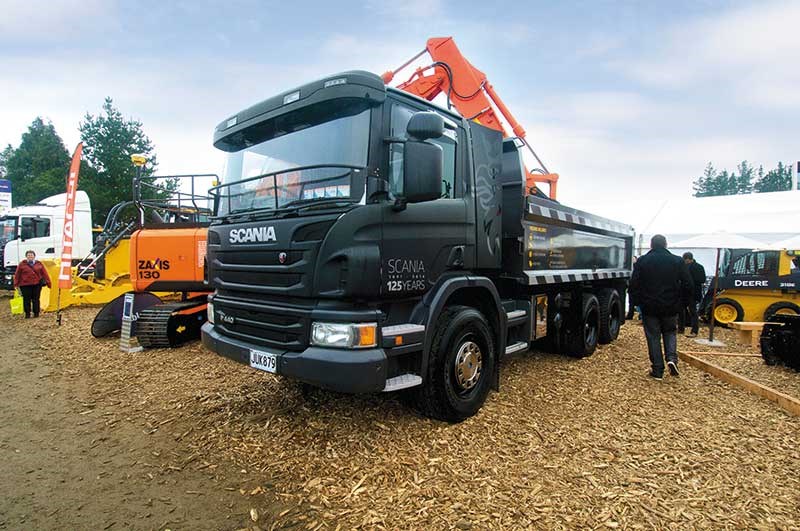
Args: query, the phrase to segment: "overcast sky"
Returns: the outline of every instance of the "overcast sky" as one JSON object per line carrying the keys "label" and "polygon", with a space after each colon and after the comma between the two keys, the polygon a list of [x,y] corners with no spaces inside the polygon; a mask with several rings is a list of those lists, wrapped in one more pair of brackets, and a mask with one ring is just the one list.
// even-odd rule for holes
{"label": "overcast sky", "polygon": [[364,69],[379,73],[397,66],[423,48],[427,37],[452,35],[468,59],[484,72],[528,132],[528,139],[551,170],[560,173],[560,200],[580,202],[590,199],[683,197],[691,193],[691,183],[709,161],[731,170],[742,159],[768,167],[799,159],[800,95],[800,32],[800,2],[638,1],[510,2],[427,0],[333,2],[205,1],[0,0],[0,146],[19,144],[21,135],[37,115],[51,120],[71,151],[79,139],[77,127],[85,112],[98,113],[105,96],[111,96],[123,114],[140,120],[156,147],[160,174],[222,172],[222,157],[211,145],[213,127],[232,113],[293,86],[343,70]]}

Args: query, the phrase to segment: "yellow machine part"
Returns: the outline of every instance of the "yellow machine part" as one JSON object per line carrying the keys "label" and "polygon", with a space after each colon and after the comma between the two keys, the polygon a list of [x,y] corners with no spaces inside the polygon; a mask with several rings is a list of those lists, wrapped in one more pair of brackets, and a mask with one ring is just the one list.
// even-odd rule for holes
{"label": "yellow machine part", "polygon": [[60,289],[60,304],[58,300],[59,292],[57,286],[60,264],[60,260],[42,260],[52,281],[53,289],[42,288],[41,305],[43,311],[56,311],[58,307],[63,308],[80,305],[95,305],[106,304],[120,295],[133,290],[130,278],[129,262],[130,248],[130,240],[122,239],[113,249],[109,250],[105,257],[105,279],[98,279],[91,275],[85,278],[77,277],[77,268],[72,267],[72,289]]}
{"label": "yellow machine part", "polygon": [[[732,304],[718,303],[714,313],[717,321],[723,324],[727,324],[736,320],[754,322],[766,321],[765,311],[773,304],[780,302],[790,302],[800,307],[800,293],[796,290],[778,290],[739,288],[729,288],[720,292],[717,299],[729,299],[738,303],[743,311],[742,319],[737,319],[737,310]],[[786,249],[779,253],[777,276],[789,275],[792,271],[792,262],[796,252],[789,254]],[[777,313],[794,313],[789,309],[782,309]]]}
{"label": "yellow machine part", "polygon": [[[779,290],[772,290],[737,288],[723,290],[719,294],[717,299],[730,299],[736,301],[741,307],[743,311],[742,321],[759,322],[765,320],[765,310],[774,303],[785,301],[800,306],[800,292],[783,292]],[[726,324],[736,320],[736,309],[731,305],[718,303],[714,313],[718,322]],[[784,310],[778,313],[793,313]]]}

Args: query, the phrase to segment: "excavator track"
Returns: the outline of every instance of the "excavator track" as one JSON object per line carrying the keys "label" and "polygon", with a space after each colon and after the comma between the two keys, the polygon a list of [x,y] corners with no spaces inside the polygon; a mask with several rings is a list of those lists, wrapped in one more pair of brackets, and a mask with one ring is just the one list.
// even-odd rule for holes
{"label": "excavator track", "polygon": [[207,302],[203,296],[202,300],[198,300],[161,304],[152,307],[140,312],[139,317],[136,322],[136,336],[140,345],[146,348],[165,348],[174,347],[186,342],[199,338],[201,326],[206,320],[206,310]]}

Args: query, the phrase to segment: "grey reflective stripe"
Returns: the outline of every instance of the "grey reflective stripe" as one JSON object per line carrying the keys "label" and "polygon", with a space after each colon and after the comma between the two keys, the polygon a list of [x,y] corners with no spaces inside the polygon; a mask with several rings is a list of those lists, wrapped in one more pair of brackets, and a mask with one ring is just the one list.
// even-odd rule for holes
{"label": "grey reflective stripe", "polygon": [[617,270],[613,271],[593,272],[566,272],[558,274],[538,274],[534,271],[525,271],[529,285],[537,285],[554,284],[572,282],[599,280],[622,278],[630,278],[631,272],[627,270]]}
{"label": "grey reflective stripe", "polygon": [[528,205],[528,213],[539,216],[579,225],[583,225],[626,235],[633,235],[633,228],[627,225],[593,215],[567,207],[561,205],[548,207],[529,202]]}

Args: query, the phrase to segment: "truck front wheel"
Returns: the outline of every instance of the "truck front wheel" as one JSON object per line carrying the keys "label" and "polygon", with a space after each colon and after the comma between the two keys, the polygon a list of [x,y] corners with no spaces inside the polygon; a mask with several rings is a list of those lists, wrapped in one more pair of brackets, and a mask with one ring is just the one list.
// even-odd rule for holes
{"label": "truck front wheel", "polygon": [[412,390],[412,400],[417,409],[426,416],[449,422],[460,422],[477,413],[489,393],[496,362],[495,344],[486,318],[476,309],[464,306],[454,306],[445,310],[438,319],[430,351],[423,385]]}

